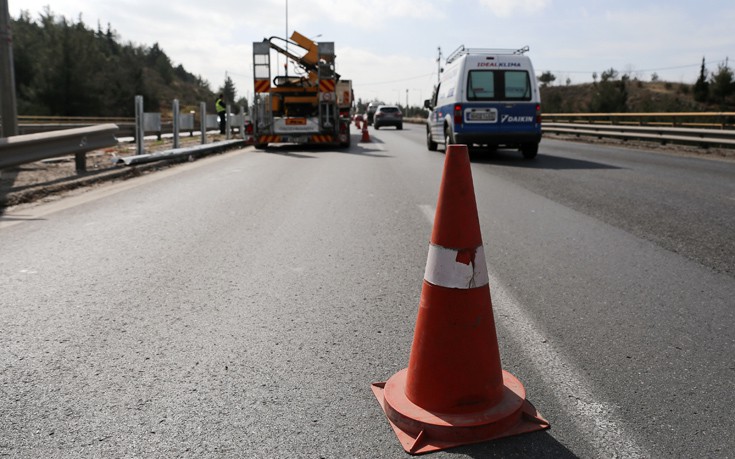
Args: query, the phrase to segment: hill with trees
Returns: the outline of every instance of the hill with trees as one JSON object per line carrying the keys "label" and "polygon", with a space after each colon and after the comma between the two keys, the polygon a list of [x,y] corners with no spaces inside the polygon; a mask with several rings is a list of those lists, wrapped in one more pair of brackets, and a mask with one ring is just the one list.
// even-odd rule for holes
{"label": "hill with trees", "polygon": [[[11,20],[18,114],[44,116],[134,116],[134,96],[144,95],[145,110],[150,112],[169,111],[173,99],[179,99],[182,111],[198,110],[200,101],[206,101],[209,110],[214,110],[215,93],[210,89],[209,82],[188,72],[181,64],[175,66],[158,43],[148,46],[135,45],[130,42],[124,43],[110,25],[103,31],[99,24],[96,30],[90,28],[79,18],[76,22],[56,15],[47,7],[35,21],[26,10],[18,18]],[[236,90],[231,79],[227,79],[217,92],[224,92],[228,100],[247,106],[247,101],[236,98]]]}
{"label": "hill with trees", "polygon": [[593,73],[593,83],[580,84],[552,85],[557,79],[551,72],[545,72],[540,76],[542,104],[545,113],[557,113],[670,112],[690,112],[735,111],[735,82],[732,71],[726,63],[719,65],[716,71],[708,72],[703,59],[699,77],[694,84],[678,83],[660,81],[655,73],[649,81],[643,81],[628,74],[622,74],[611,68],[598,75]]}

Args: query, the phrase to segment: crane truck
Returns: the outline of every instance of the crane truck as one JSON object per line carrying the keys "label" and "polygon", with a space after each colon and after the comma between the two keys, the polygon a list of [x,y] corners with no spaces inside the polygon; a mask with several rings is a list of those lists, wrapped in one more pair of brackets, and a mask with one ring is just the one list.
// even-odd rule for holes
{"label": "crane truck", "polygon": [[[334,42],[315,42],[295,31],[288,40],[275,36],[253,44],[254,104],[253,108],[254,138],[255,148],[264,149],[271,143],[320,144],[350,147],[350,120],[353,94],[350,80],[342,80],[335,70]],[[271,54],[272,50],[295,63],[295,74],[288,75],[288,65],[284,66],[285,74],[271,78]]]}

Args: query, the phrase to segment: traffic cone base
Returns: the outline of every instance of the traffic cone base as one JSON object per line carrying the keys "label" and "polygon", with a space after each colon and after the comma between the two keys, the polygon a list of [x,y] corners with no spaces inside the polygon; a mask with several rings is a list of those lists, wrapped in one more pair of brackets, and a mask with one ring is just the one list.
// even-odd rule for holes
{"label": "traffic cone base", "polygon": [[495,404],[473,412],[451,413],[442,413],[429,411],[411,402],[405,395],[406,378],[408,370],[404,369],[395,374],[386,383],[373,383],[372,390],[405,451],[411,454],[421,454],[469,444],[477,443],[545,429],[549,427],[548,423],[525,397],[525,389],[518,379],[503,369],[503,391],[501,399]]}

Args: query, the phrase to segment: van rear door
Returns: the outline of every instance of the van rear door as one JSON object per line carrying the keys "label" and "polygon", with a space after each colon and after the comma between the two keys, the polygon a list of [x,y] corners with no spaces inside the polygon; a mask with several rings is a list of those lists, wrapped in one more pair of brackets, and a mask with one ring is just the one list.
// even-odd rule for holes
{"label": "van rear door", "polygon": [[538,106],[535,94],[531,72],[524,68],[493,68],[476,68],[468,71],[463,108],[462,126],[455,126],[455,132],[473,138],[484,135],[502,138],[516,134],[540,132],[537,116]]}

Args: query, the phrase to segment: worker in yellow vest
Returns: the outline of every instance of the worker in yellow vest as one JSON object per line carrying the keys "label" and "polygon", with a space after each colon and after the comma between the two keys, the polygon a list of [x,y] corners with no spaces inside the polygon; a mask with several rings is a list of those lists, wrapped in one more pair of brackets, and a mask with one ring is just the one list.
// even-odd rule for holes
{"label": "worker in yellow vest", "polygon": [[216,110],[219,120],[220,134],[225,134],[226,126],[226,106],[223,98],[223,94],[220,94],[216,101],[215,106]]}

